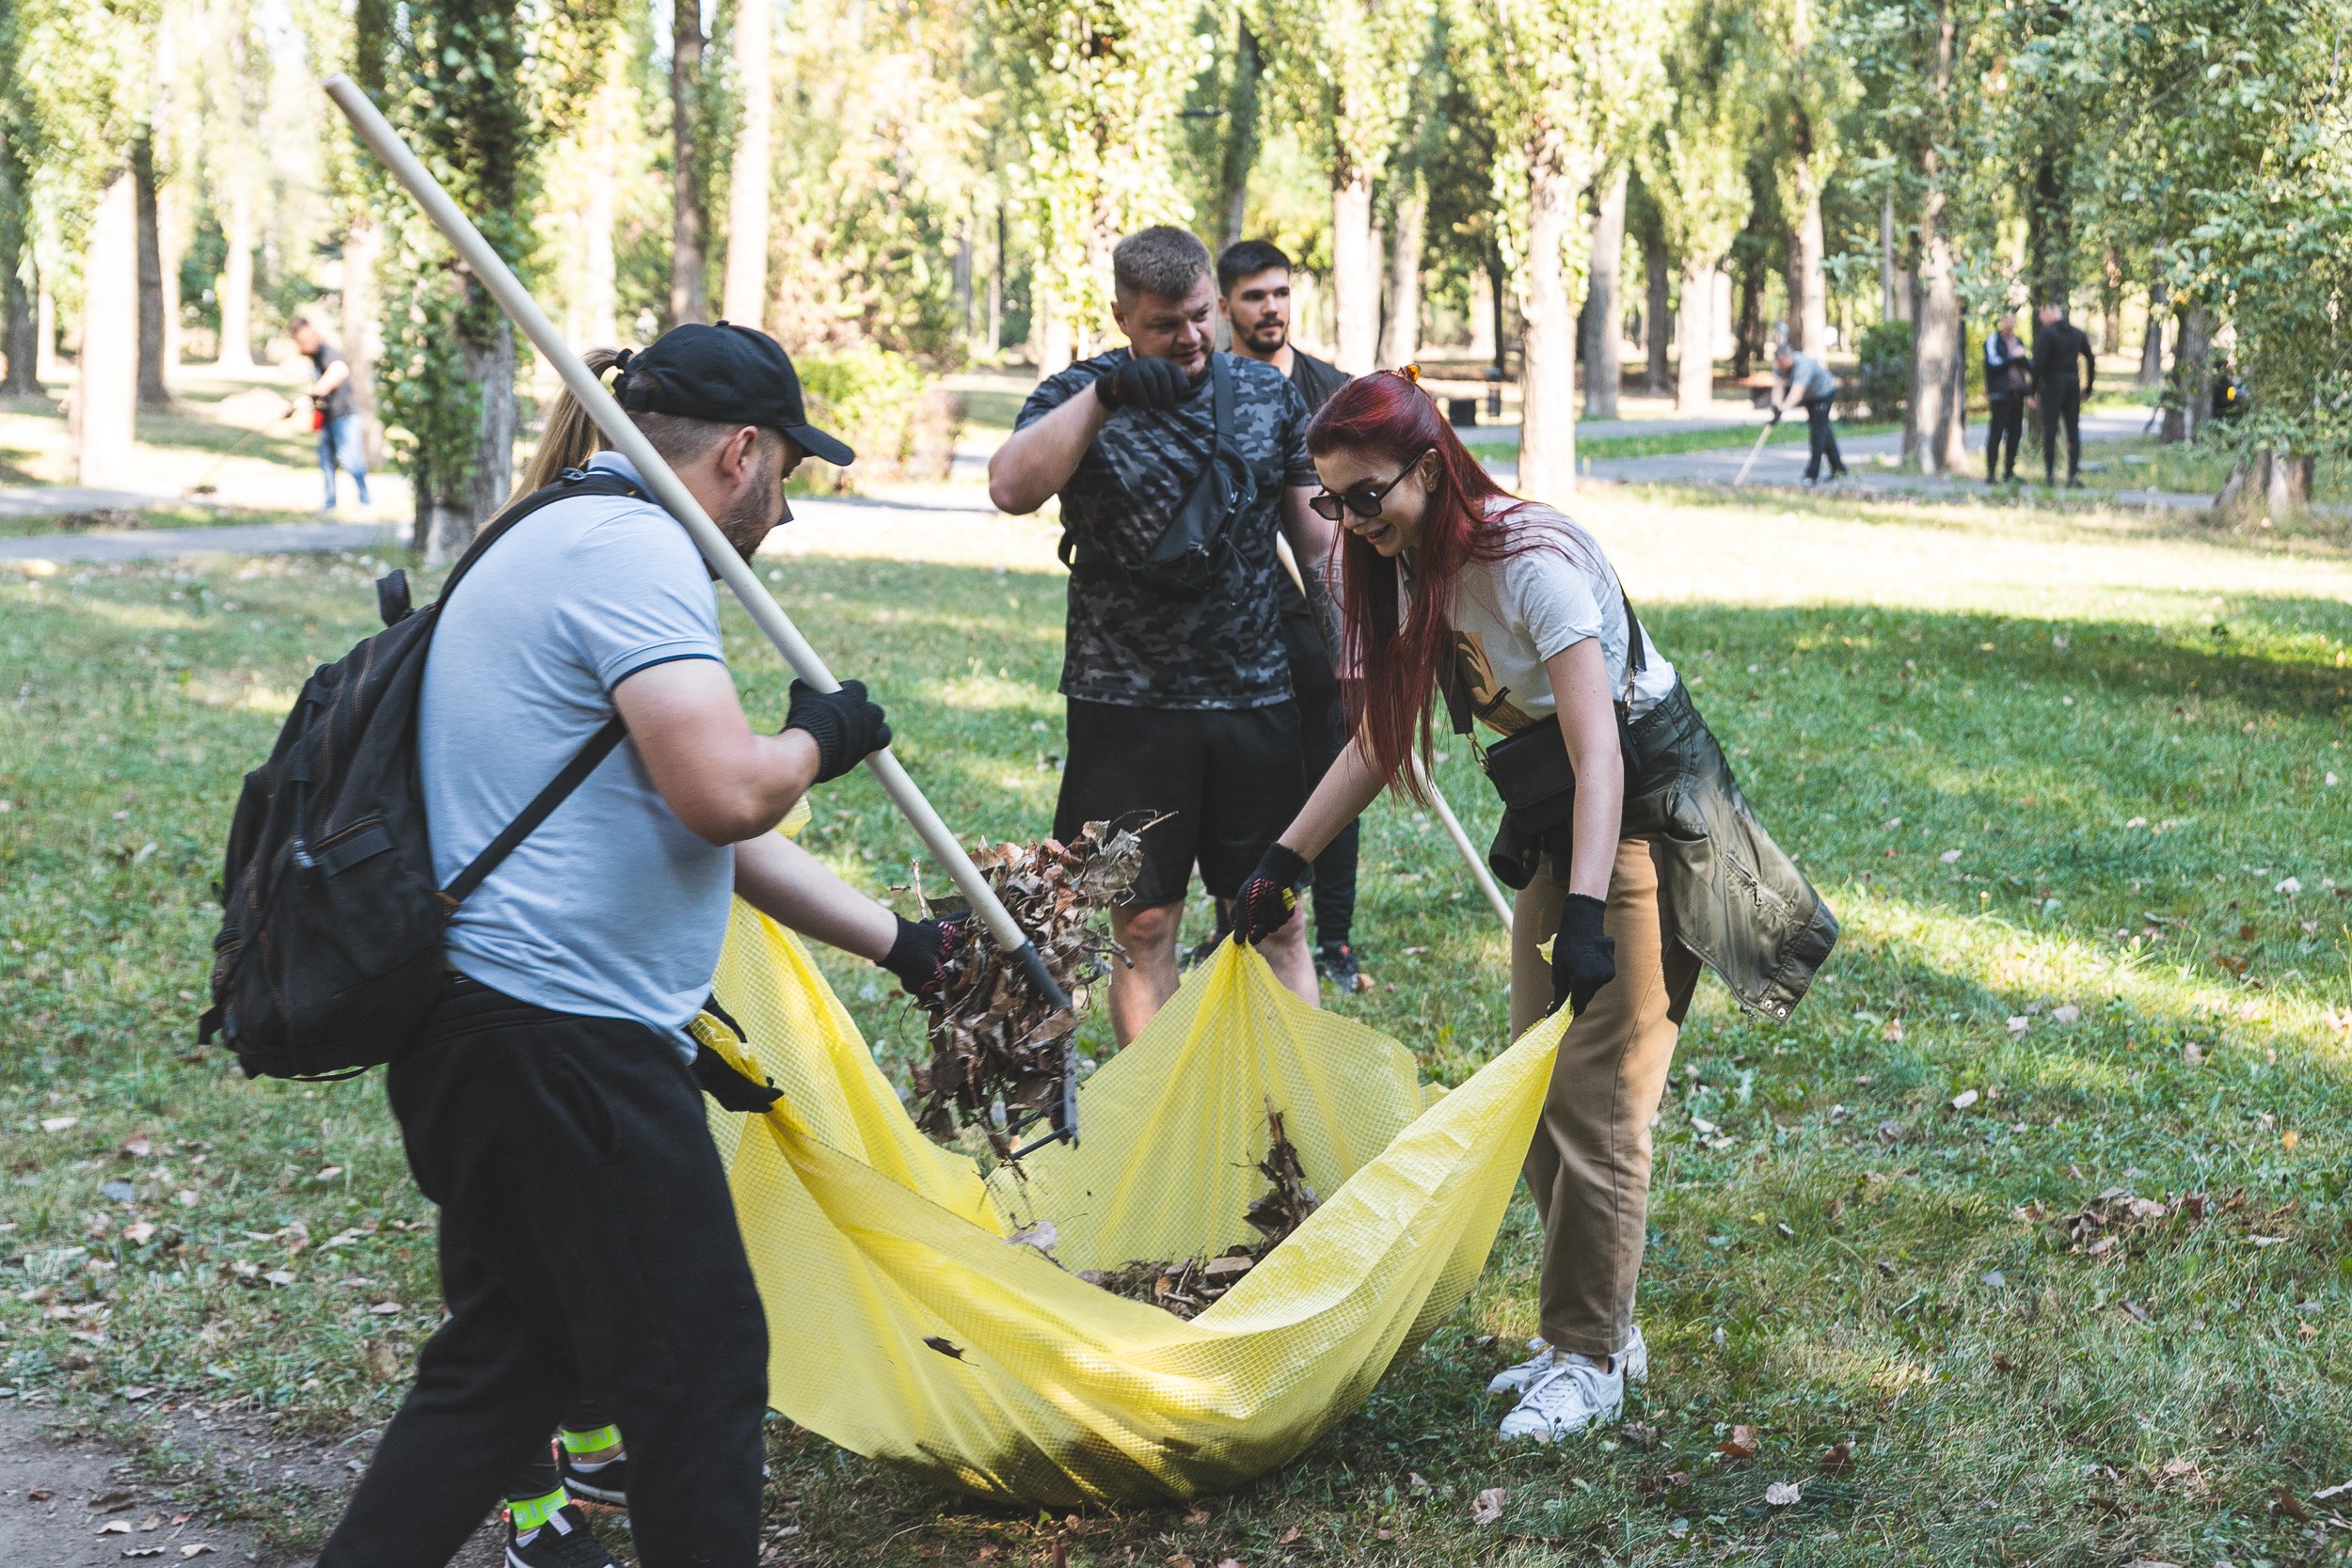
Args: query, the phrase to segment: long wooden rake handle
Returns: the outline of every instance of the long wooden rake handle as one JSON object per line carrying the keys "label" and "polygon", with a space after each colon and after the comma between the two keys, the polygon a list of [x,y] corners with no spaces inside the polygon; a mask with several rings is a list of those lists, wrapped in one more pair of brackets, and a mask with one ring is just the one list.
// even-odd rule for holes
{"label": "long wooden rake handle", "polygon": [[[664,507],[686,528],[713,572],[722,578],[800,678],[827,693],[840,687],[829,668],[674,471],[571,348],[522,284],[357,84],[340,72],[325,80],[323,87],[371,150],[407,191],[500,306],[547,359],[613,447],[630,461]],[[1070,1000],[1051,976],[1036,948],[903,766],[887,748],[865,758],[866,766],[999,943],[1055,1008],[1068,1010]],[[1076,1141],[1075,1073],[1065,1071],[1063,1101],[1051,1114],[1055,1134]]]}

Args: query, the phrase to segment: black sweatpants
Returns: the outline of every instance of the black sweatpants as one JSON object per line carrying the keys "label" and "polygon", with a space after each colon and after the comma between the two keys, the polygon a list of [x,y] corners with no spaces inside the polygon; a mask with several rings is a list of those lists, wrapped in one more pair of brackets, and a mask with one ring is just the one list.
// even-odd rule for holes
{"label": "black sweatpants", "polygon": [[2074,481],[2079,473],[2081,443],[2079,429],[2081,388],[2068,382],[2043,385],[2040,389],[2042,435],[2045,470],[2045,484],[2054,483],[2057,436],[2062,425],[2067,445],[2069,483]]}
{"label": "black sweatpants", "polygon": [[1805,404],[1808,420],[1809,459],[1804,478],[1817,481],[1825,458],[1832,478],[1843,476],[1847,470],[1836,442],[1832,422],[1833,397],[1822,397],[1808,400]]}
{"label": "black sweatpants", "polygon": [[627,1435],[633,1535],[645,1568],[752,1568],[757,1558],[768,1348],[765,1321],[696,1085],[674,1041],[639,1023],[550,1012],[453,975],[421,1041],[389,1069],[388,1090],[417,1184],[441,1210],[438,1250],[448,1319],[421,1350],[417,1377],[319,1560],[320,1568],[436,1568],[447,1562],[532,1460],[584,1389],[595,1390]]}
{"label": "black sweatpants", "polygon": [[[1988,483],[2005,477],[2013,478],[2016,459],[2023,430],[2024,402],[2023,397],[2000,397],[1988,400],[1989,420],[1986,453]],[[2007,443],[2006,463],[2002,456],[2004,439]]]}
{"label": "black sweatpants", "polygon": [[[1306,787],[1310,794],[1345,748],[1348,736],[1339,683],[1311,613],[1302,609],[1283,614],[1282,623],[1295,701],[1300,716]],[[1311,866],[1315,941],[1319,943],[1350,942],[1357,892],[1360,839],[1359,822],[1351,821]]]}

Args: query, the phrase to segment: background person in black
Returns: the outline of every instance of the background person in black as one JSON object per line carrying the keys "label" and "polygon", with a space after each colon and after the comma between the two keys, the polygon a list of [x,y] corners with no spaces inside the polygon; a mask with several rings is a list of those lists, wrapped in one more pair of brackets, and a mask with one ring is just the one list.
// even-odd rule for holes
{"label": "background person in black", "polygon": [[[1231,327],[1232,351],[1272,366],[1289,378],[1311,416],[1350,378],[1333,365],[1296,348],[1290,341],[1292,262],[1285,253],[1268,242],[1252,240],[1228,246],[1216,261],[1220,312]],[[1307,600],[1284,572],[1276,578],[1294,689],[1300,713],[1307,779],[1319,779],[1336,759],[1349,737],[1336,672]],[[1356,990],[1361,963],[1351,939],[1361,834],[1353,821],[1311,867],[1316,968],[1324,979],[1344,993]],[[1230,926],[1226,907],[1220,903],[1219,937]]]}
{"label": "background person in black", "polygon": [[[2068,486],[2079,487],[2080,446],[2079,421],[2081,403],[2095,383],[2095,357],[2087,336],[2068,320],[2063,304],[2044,304],[2038,312],[2039,328],[2033,349],[2031,369],[2034,389],[2039,396],[2046,485],[2055,483],[2056,439],[2058,430],[2063,427],[2068,450]],[[2077,385],[2076,367],[2079,360],[2083,377]]]}
{"label": "background person in black", "polygon": [[318,454],[324,480],[324,511],[332,513],[338,505],[337,468],[351,473],[360,506],[371,505],[366,458],[349,365],[334,345],[326,341],[313,322],[298,317],[291,329],[296,348],[312,361],[315,378],[306,389],[318,412]]}
{"label": "background person in black", "polygon": [[[990,464],[991,500],[1007,514],[1029,515],[1057,494],[1073,552],[1062,689],[1068,703],[1068,747],[1055,829],[1065,839],[1090,819],[1164,817],[1144,834],[1145,863],[1126,903],[1112,910],[1112,933],[1131,961],[1112,969],[1109,1012],[1120,1042],[1132,1040],[1177,988],[1182,907],[1196,860],[1210,894],[1231,898],[1306,797],[1298,722],[1276,597],[1278,526],[1320,594],[1334,530],[1307,506],[1316,483],[1304,445],[1305,402],[1279,371],[1245,356],[1223,356],[1233,396],[1226,440],[1242,452],[1255,479],[1255,499],[1232,520],[1208,585],[1180,592],[1136,571],[1207,467],[1216,440],[1211,358],[1216,297],[1206,246],[1186,230],[1161,226],[1129,236],[1114,250],[1115,320],[1132,346],[1082,361],[1040,384]],[[1278,930],[1265,954],[1284,984],[1311,1004],[1319,999],[1300,911]]]}
{"label": "background person in black", "polygon": [[[2031,377],[2025,348],[2016,334],[2016,311],[2007,309],[2000,313],[1995,329],[1984,341],[1984,379],[1989,413],[1986,483],[1990,484],[2004,479],[2013,481],[2018,446],[2022,438],[2024,406]],[[2008,443],[2004,464],[2003,442]]]}

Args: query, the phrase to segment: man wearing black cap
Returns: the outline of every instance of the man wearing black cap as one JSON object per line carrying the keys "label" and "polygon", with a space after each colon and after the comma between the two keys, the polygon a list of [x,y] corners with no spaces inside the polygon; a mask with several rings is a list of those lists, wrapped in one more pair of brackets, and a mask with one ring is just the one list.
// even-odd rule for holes
{"label": "man wearing black cap", "polygon": [[[700,1051],[685,1029],[704,1008],[735,894],[793,926],[882,963],[914,990],[935,982],[942,934],[863,898],[771,830],[811,785],[839,776],[890,739],[882,713],[854,680],[825,695],[795,681],[781,734],[755,733],[723,661],[712,575],[679,523],[649,499],[626,458],[601,451],[568,394],[551,413],[543,459],[578,490],[532,513],[482,556],[440,615],[420,700],[419,759],[437,876],[450,879],[617,713],[628,736],[454,912],[448,930],[446,988],[421,1038],[389,1067],[387,1086],[418,1185],[441,1209],[437,1241],[448,1318],[421,1352],[416,1380],[319,1560],[326,1568],[445,1563],[585,1393],[628,1434],[626,1495],[643,1563],[751,1568],[757,1559],[767,1354],[765,1323],[697,1084],[739,1108],[762,1093]],[[636,356],[592,355],[599,369],[619,362],[618,400],[738,550],[749,555],[787,513],[781,483],[805,455],[848,465],[850,449],[807,423],[790,361],[771,339],[725,325],[679,328]],[[609,1560],[559,1485],[537,1497],[510,1497],[510,1568],[600,1568]],[[565,1463],[619,1494],[619,1470],[573,1452]]]}

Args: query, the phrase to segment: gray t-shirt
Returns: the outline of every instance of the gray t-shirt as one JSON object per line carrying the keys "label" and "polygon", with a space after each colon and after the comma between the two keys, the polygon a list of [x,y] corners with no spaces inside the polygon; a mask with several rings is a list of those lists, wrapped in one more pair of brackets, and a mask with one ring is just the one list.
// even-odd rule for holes
{"label": "gray t-shirt", "polygon": [[[1625,598],[1613,568],[1592,536],[1559,512],[1539,502],[1519,503],[1505,526],[1544,542],[1497,562],[1467,561],[1460,569],[1448,612],[1459,675],[1477,717],[1505,737],[1519,733],[1557,713],[1546,663],[1578,641],[1597,638],[1613,692],[1634,718],[1647,712],[1675,689],[1677,673],[1643,631],[1645,670],[1629,672],[1629,631]],[[1511,507],[1510,501],[1489,502],[1490,515]],[[1408,574],[1399,573],[1400,592],[1410,594]]]}
{"label": "gray t-shirt", "polygon": [[1837,389],[1836,377],[1820,359],[1800,351],[1795,353],[1785,377],[1787,384],[1799,388],[1808,402],[1836,396]]}
{"label": "gray t-shirt", "polygon": [[[548,504],[500,540],[460,583],[437,626],[423,682],[419,726],[420,763],[437,877],[444,884],[510,822],[615,711],[612,691],[627,676],[669,659],[723,657],[713,580],[688,533],[658,505],[632,498],[585,497]],[[448,960],[463,974],[518,999],[566,1013],[637,1020],[663,1033],[678,1030],[707,997],[728,922],[733,854],[687,830],[657,791],[632,741],[624,741],[456,911],[448,929]],[[625,459],[608,451],[590,465],[636,476]]]}

